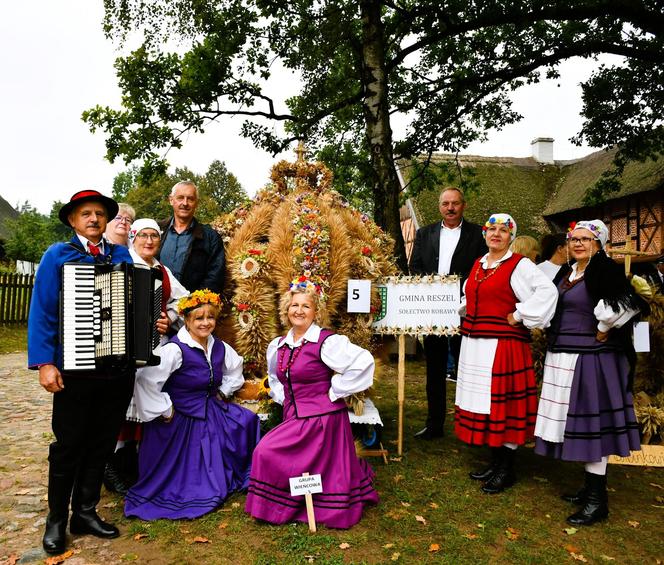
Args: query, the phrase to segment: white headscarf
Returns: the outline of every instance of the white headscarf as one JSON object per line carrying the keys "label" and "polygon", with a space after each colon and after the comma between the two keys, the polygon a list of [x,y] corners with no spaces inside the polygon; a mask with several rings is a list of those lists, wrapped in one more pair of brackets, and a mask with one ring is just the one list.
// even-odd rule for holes
{"label": "white headscarf", "polygon": [[577,222],[576,223],[571,231],[567,235],[568,239],[572,237],[571,235],[574,230],[582,228],[591,232],[600,243],[602,248],[604,248],[609,238],[609,231],[604,222],[598,219],[592,220],[585,220]]}
{"label": "white headscarf", "polygon": [[162,232],[159,226],[155,220],[148,218],[142,218],[133,222],[129,231],[128,235],[129,239],[133,246],[136,236],[141,230],[146,229],[152,229],[156,231],[161,237]]}

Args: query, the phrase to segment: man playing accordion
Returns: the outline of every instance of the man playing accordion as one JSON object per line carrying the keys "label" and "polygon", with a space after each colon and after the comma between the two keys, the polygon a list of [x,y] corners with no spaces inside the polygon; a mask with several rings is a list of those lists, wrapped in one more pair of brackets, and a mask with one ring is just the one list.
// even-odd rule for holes
{"label": "man playing accordion", "polygon": [[64,224],[73,228],[75,234],[69,242],[52,244],[43,256],[36,276],[30,310],[28,330],[28,363],[30,369],[38,370],[40,385],[53,394],[52,427],[55,438],[49,449],[48,514],[43,541],[45,551],[52,554],[62,553],[65,547],[70,498],[72,513],[69,527],[72,534],[90,534],[104,538],[114,538],[120,534],[116,527],[103,521],[96,513],[96,506],[99,501],[105,462],[112,452],[133,390],[134,363],[121,363],[104,369],[70,372],[63,369],[63,350],[60,330],[62,311],[60,300],[62,266],[66,263],[132,263],[128,248],[111,243],[103,238],[107,222],[118,213],[118,204],[93,189],[77,192],[60,210],[59,217]]}

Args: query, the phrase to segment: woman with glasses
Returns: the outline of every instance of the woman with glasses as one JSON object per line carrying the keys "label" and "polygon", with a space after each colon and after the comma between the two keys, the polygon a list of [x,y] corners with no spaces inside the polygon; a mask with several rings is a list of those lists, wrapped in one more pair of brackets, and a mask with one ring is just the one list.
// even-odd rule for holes
{"label": "woman with glasses", "polygon": [[575,494],[561,495],[564,500],[578,505],[580,509],[566,519],[574,525],[589,525],[608,517],[606,478],[608,455],[628,456],[631,450],[640,450],[639,434],[633,407],[631,384],[636,357],[631,339],[632,320],[637,313],[648,307],[636,295],[625,275],[623,268],[608,257],[604,250],[610,232],[601,220],[579,221],[568,235],[568,255],[575,263],[564,265],[554,280],[560,296],[548,335],[549,342],[535,432],[537,453],[565,460],[585,462],[585,485]]}
{"label": "woman with glasses", "polygon": [[105,234],[106,239],[115,244],[126,246],[128,246],[128,234],[136,216],[135,211],[131,206],[125,203],[119,203],[119,208],[116,216],[107,223]]}
{"label": "woman with glasses", "polygon": [[[161,317],[157,323],[157,329],[161,335],[161,344],[167,343],[169,330],[173,335],[183,325],[178,313],[178,300],[189,293],[166,266],[162,265],[156,258],[160,248],[161,231],[156,221],[149,219],[139,219],[132,224],[128,234],[131,244],[129,251],[134,263],[160,269],[162,274],[162,294]],[[107,463],[104,476],[104,484],[108,490],[125,495],[128,489],[127,484],[135,474],[135,442],[140,439],[140,426],[135,425],[139,420],[133,397],[126,415],[127,421],[121,430],[116,447],[116,455]],[[123,215],[120,211],[117,216]],[[118,222],[124,225],[125,221]],[[143,370],[138,368],[137,373]]]}

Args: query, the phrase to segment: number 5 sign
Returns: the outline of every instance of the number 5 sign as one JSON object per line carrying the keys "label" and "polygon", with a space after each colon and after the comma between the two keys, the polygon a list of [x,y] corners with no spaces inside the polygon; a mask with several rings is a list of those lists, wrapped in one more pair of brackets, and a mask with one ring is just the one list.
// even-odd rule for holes
{"label": "number 5 sign", "polygon": [[370,313],[371,284],[371,280],[362,280],[348,279],[348,289],[347,312],[354,313]]}

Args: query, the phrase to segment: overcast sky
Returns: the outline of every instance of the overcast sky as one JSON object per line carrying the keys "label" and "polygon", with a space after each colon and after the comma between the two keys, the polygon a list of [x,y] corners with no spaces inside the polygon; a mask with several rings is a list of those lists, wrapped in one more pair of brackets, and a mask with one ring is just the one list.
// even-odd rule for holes
{"label": "overcast sky", "polygon": [[[3,178],[0,194],[14,206],[27,200],[42,212],[48,212],[54,200],[66,201],[77,189],[94,188],[110,195],[113,177],[126,166],[122,163],[110,164],[104,158],[104,140],[101,134],[92,135],[80,118],[82,111],[97,104],[119,107],[119,93],[112,64],[118,53],[102,33],[103,0],[22,0],[18,2],[3,2],[0,23],[0,59],[3,75],[0,97],[0,119],[4,132],[0,139],[0,170]],[[488,143],[471,145],[467,153],[491,156],[530,156],[530,141],[535,137],[554,137],[554,159],[571,159],[587,155],[592,149],[573,146],[568,140],[580,127],[579,111],[581,107],[579,82],[588,76],[596,63],[576,60],[565,64],[562,79],[525,88],[515,93],[516,109],[525,117],[520,123],[490,135]],[[204,135],[189,136],[182,151],[170,151],[168,158],[172,165],[186,166],[198,173],[204,173],[212,159],[223,160],[251,196],[268,181],[270,167],[276,160],[237,134],[242,120],[229,118],[211,127]],[[282,78],[283,89],[292,88],[294,82],[286,77]],[[295,158],[290,154],[278,158]]]}

